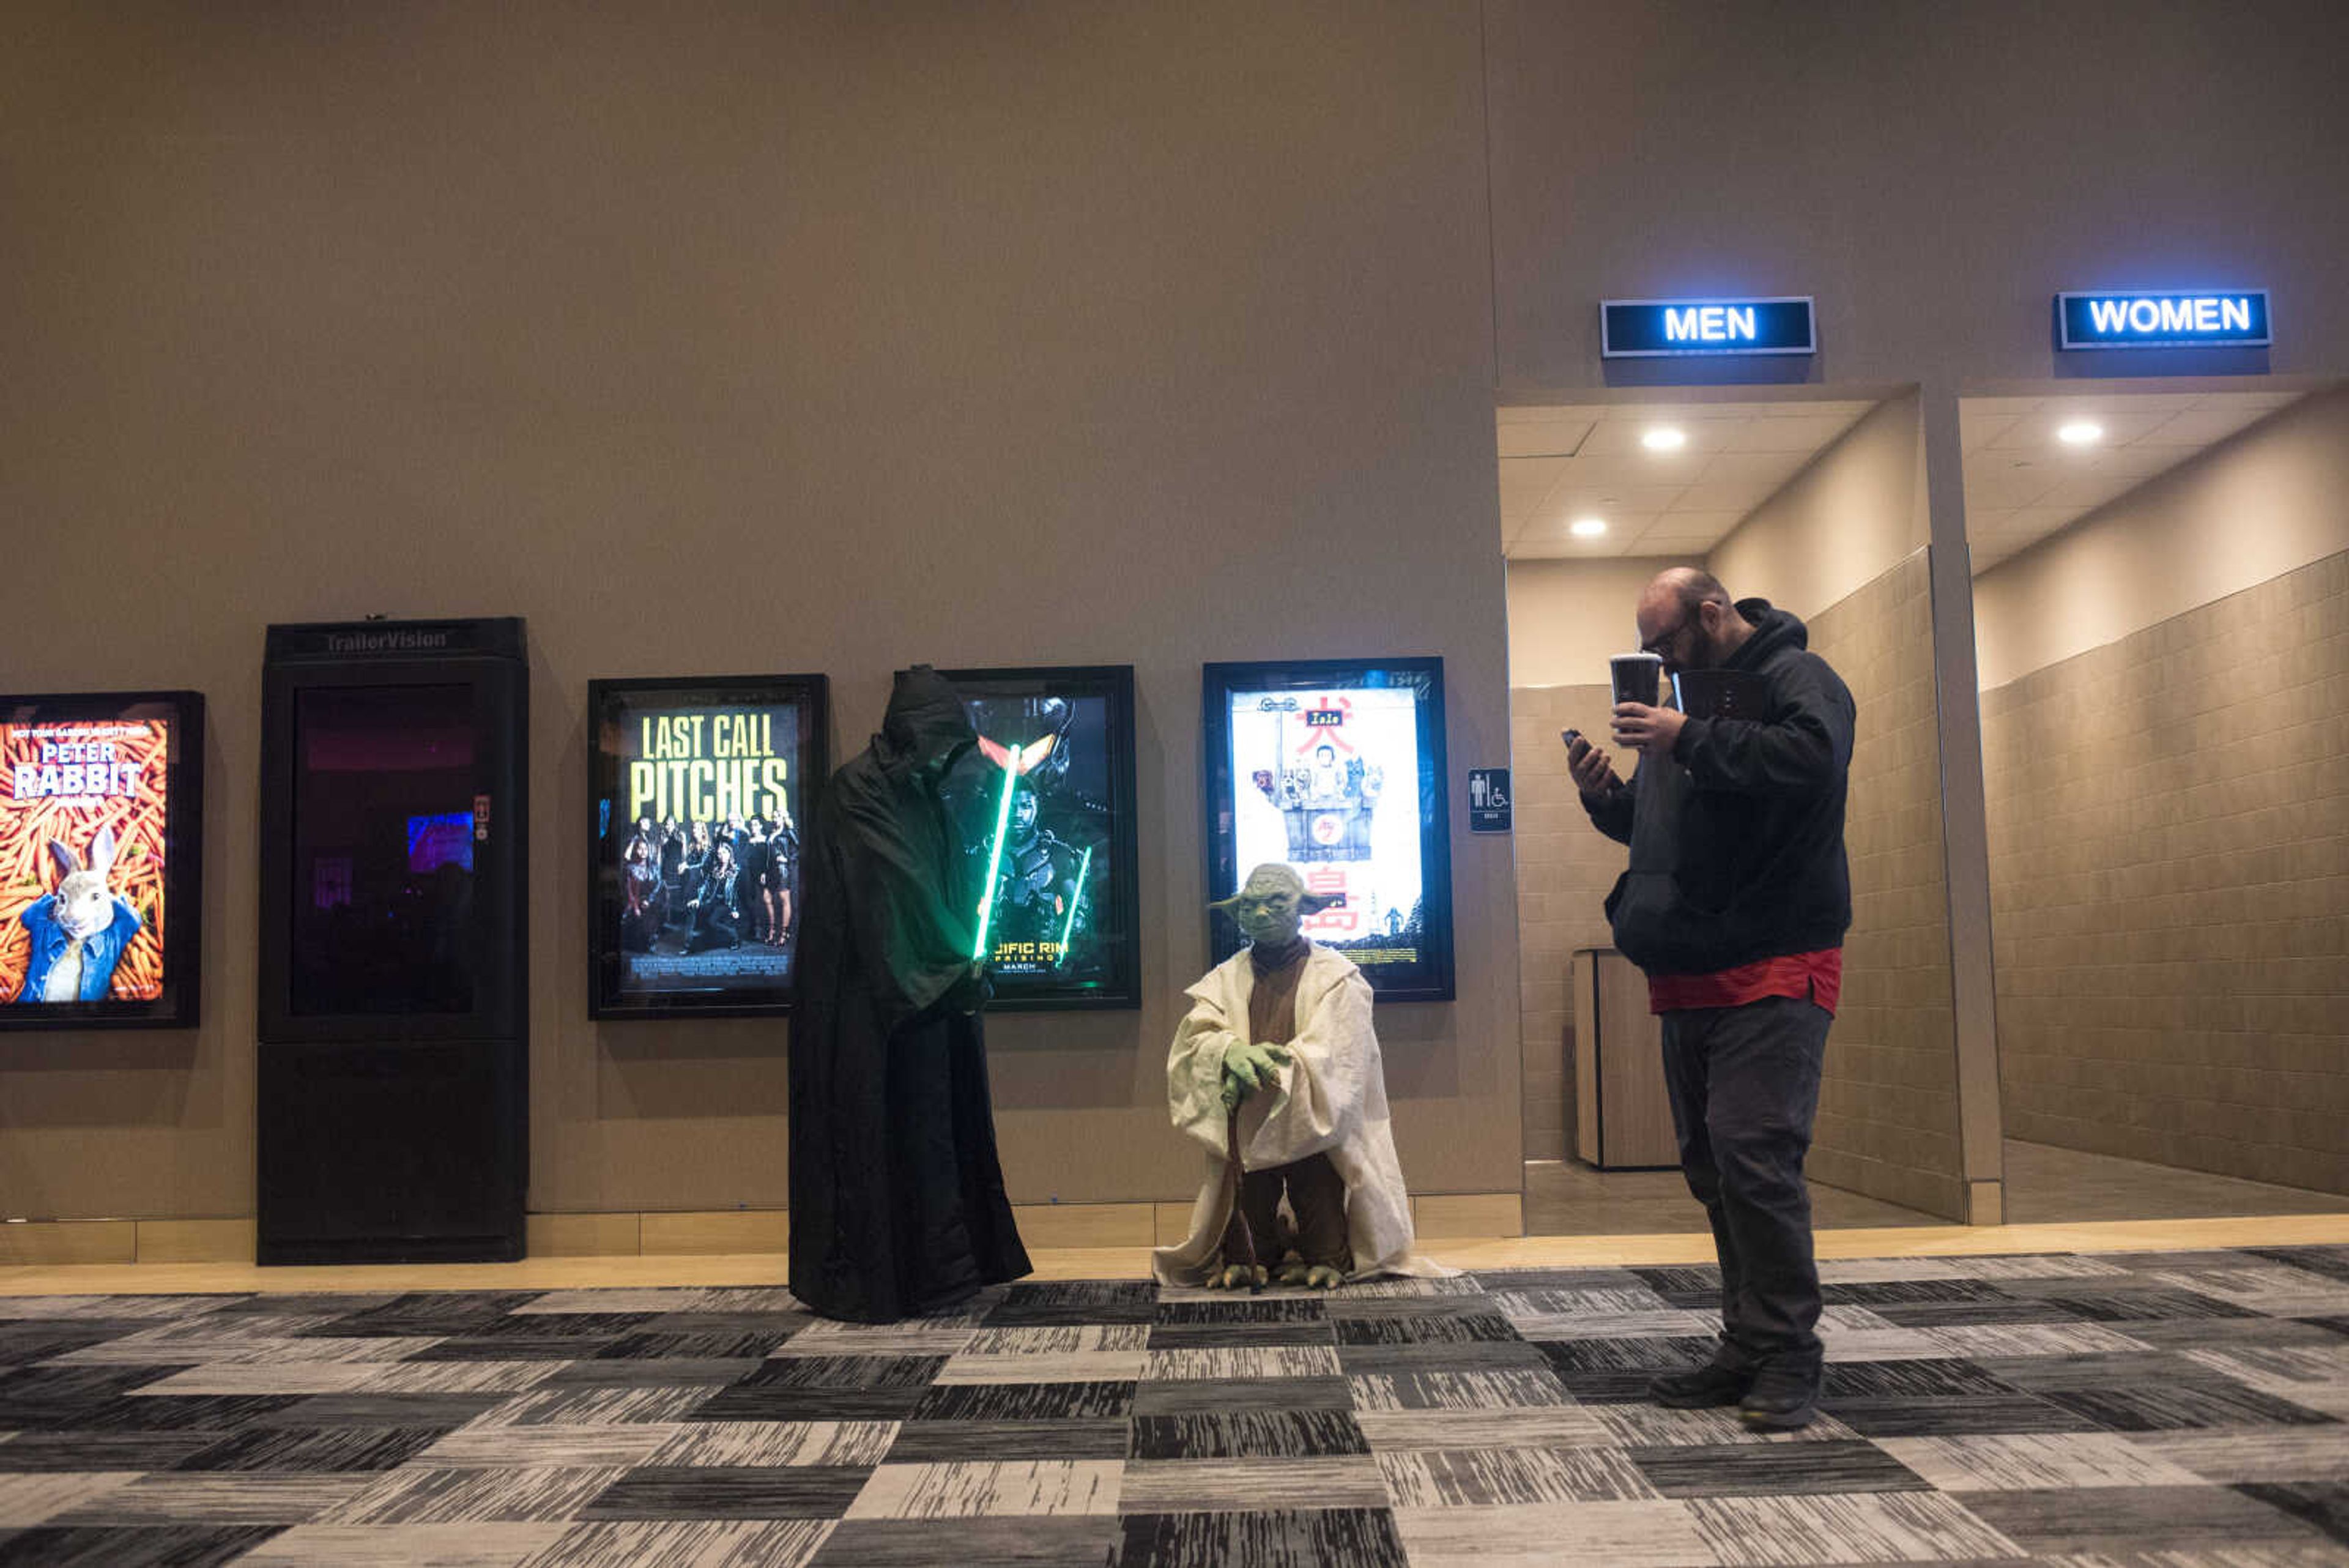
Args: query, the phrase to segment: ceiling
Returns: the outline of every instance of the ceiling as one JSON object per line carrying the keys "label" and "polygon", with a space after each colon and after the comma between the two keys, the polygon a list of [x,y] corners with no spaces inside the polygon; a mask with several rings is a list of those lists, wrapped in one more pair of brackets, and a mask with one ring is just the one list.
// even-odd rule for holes
{"label": "ceiling", "polygon": [[[2293,391],[2261,390],[2199,393],[2115,393],[1963,399],[1961,412],[1968,536],[1975,573],[1986,570],[2305,394]],[[2056,439],[2056,430],[2076,420],[2100,425],[2104,435],[2091,445],[2069,446]]]}
{"label": "ceiling", "polygon": [[[1871,409],[1873,401],[1779,401],[1687,404],[1593,404],[1504,408],[1496,413],[1503,551],[1511,560],[1702,556]],[[1687,442],[1676,451],[1648,451],[1640,437],[1656,426],[1683,431]],[[1604,520],[1608,530],[1597,537],[1576,537],[1570,524],[1586,516]]]}

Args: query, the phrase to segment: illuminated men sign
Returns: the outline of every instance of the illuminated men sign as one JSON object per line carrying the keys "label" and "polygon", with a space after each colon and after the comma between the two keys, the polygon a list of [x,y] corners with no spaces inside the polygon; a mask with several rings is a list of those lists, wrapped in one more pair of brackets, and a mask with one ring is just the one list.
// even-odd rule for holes
{"label": "illuminated men sign", "polygon": [[2060,349],[2219,346],[2258,347],[2271,343],[2267,293],[2263,290],[2231,291],[2118,292],[2068,292],[2056,295],[2054,306]]}
{"label": "illuminated men sign", "polygon": [[1808,355],[1816,351],[1813,300],[1808,296],[1768,298],[1700,300],[1609,300],[1601,302],[1602,356],[1609,358],[1653,357],[1688,355]]}

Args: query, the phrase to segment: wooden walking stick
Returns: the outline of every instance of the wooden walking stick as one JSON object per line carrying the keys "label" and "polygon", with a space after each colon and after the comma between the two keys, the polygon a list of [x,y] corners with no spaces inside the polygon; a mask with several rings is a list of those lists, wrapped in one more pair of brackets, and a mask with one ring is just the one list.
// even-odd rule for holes
{"label": "wooden walking stick", "polygon": [[1264,1286],[1258,1272],[1266,1266],[1260,1263],[1256,1242],[1240,1201],[1241,1165],[1238,1108],[1236,1104],[1227,1113],[1227,1152],[1224,1188],[1228,1217],[1223,1239],[1223,1269],[1237,1266],[1246,1269],[1251,1294],[1259,1293]]}

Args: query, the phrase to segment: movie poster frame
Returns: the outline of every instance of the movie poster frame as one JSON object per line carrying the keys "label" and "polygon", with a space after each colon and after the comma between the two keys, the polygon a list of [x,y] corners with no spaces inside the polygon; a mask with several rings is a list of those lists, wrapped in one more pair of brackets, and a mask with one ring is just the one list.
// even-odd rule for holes
{"label": "movie poster frame", "polygon": [[163,950],[163,994],[151,1002],[120,1001],[39,1004],[38,1008],[0,1003],[0,1032],[108,1029],[192,1029],[201,1023],[203,785],[206,703],[202,693],[189,689],[0,695],[0,712],[10,724],[123,721],[129,707],[169,705],[174,710],[172,741],[165,759],[166,777],[164,904],[171,931]]}
{"label": "movie poster frame", "polygon": [[616,884],[606,886],[595,804],[618,786],[618,757],[603,750],[599,737],[607,699],[668,694],[675,706],[799,705],[802,721],[799,824],[805,859],[817,802],[831,773],[829,680],[823,673],[791,674],[615,678],[592,680],[588,686],[586,763],[588,787],[585,835],[588,1013],[592,1020],[616,1022],[685,1019],[788,1016],[796,1005],[799,970],[795,961],[790,983],[706,1001],[692,1000],[686,992],[642,1002],[625,1000],[606,977],[616,975],[621,953],[605,933],[617,930],[616,919],[606,920],[616,904]]}
{"label": "movie poster frame", "polygon": [[1136,786],[1134,668],[1130,665],[983,667],[937,671],[961,695],[1022,695],[1017,691],[990,691],[984,688],[1050,686],[1055,694],[1106,699],[1108,760],[1112,794],[1126,809],[1111,813],[1111,849],[1114,909],[1126,935],[1111,948],[1113,981],[1102,989],[998,994],[986,1004],[988,1012],[1132,1011],[1142,1006],[1138,826]]}
{"label": "movie poster frame", "polygon": [[[1425,680],[1425,700],[1416,704],[1415,715],[1420,763],[1418,794],[1421,815],[1422,920],[1427,953],[1423,981],[1402,984],[1366,969],[1378,999],[1388,1002],[1452,1002],[1456,996],[1450,842],[1451,836],[1443,659],[1417,657],[1209,662],[1202,667],[1203,857],[1208,899],[1239,884],[1236,824],[1223,804],[1232,796],[1234,776],[1227,699],[1234,691],[1295,691],[1370,689],[1371,672],[1402,673]],[[1220,964],[1244,945],[1236,926],[1210,911],[1206,916],[1210,961]]]}

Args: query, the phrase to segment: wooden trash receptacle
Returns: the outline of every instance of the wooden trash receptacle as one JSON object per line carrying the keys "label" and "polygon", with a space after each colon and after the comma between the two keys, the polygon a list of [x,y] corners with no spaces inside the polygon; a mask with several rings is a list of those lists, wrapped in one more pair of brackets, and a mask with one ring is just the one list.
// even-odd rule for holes
{"label": "wooden trash receptacle", "polygon": [[1660,1023],[1649,1010],[1647,983],[1640,971],[1613,949],[1582,949],[1572,953],[1578,1158],[1600,1169],[1677,1168],[1679,1158],[1661,1060]]}

